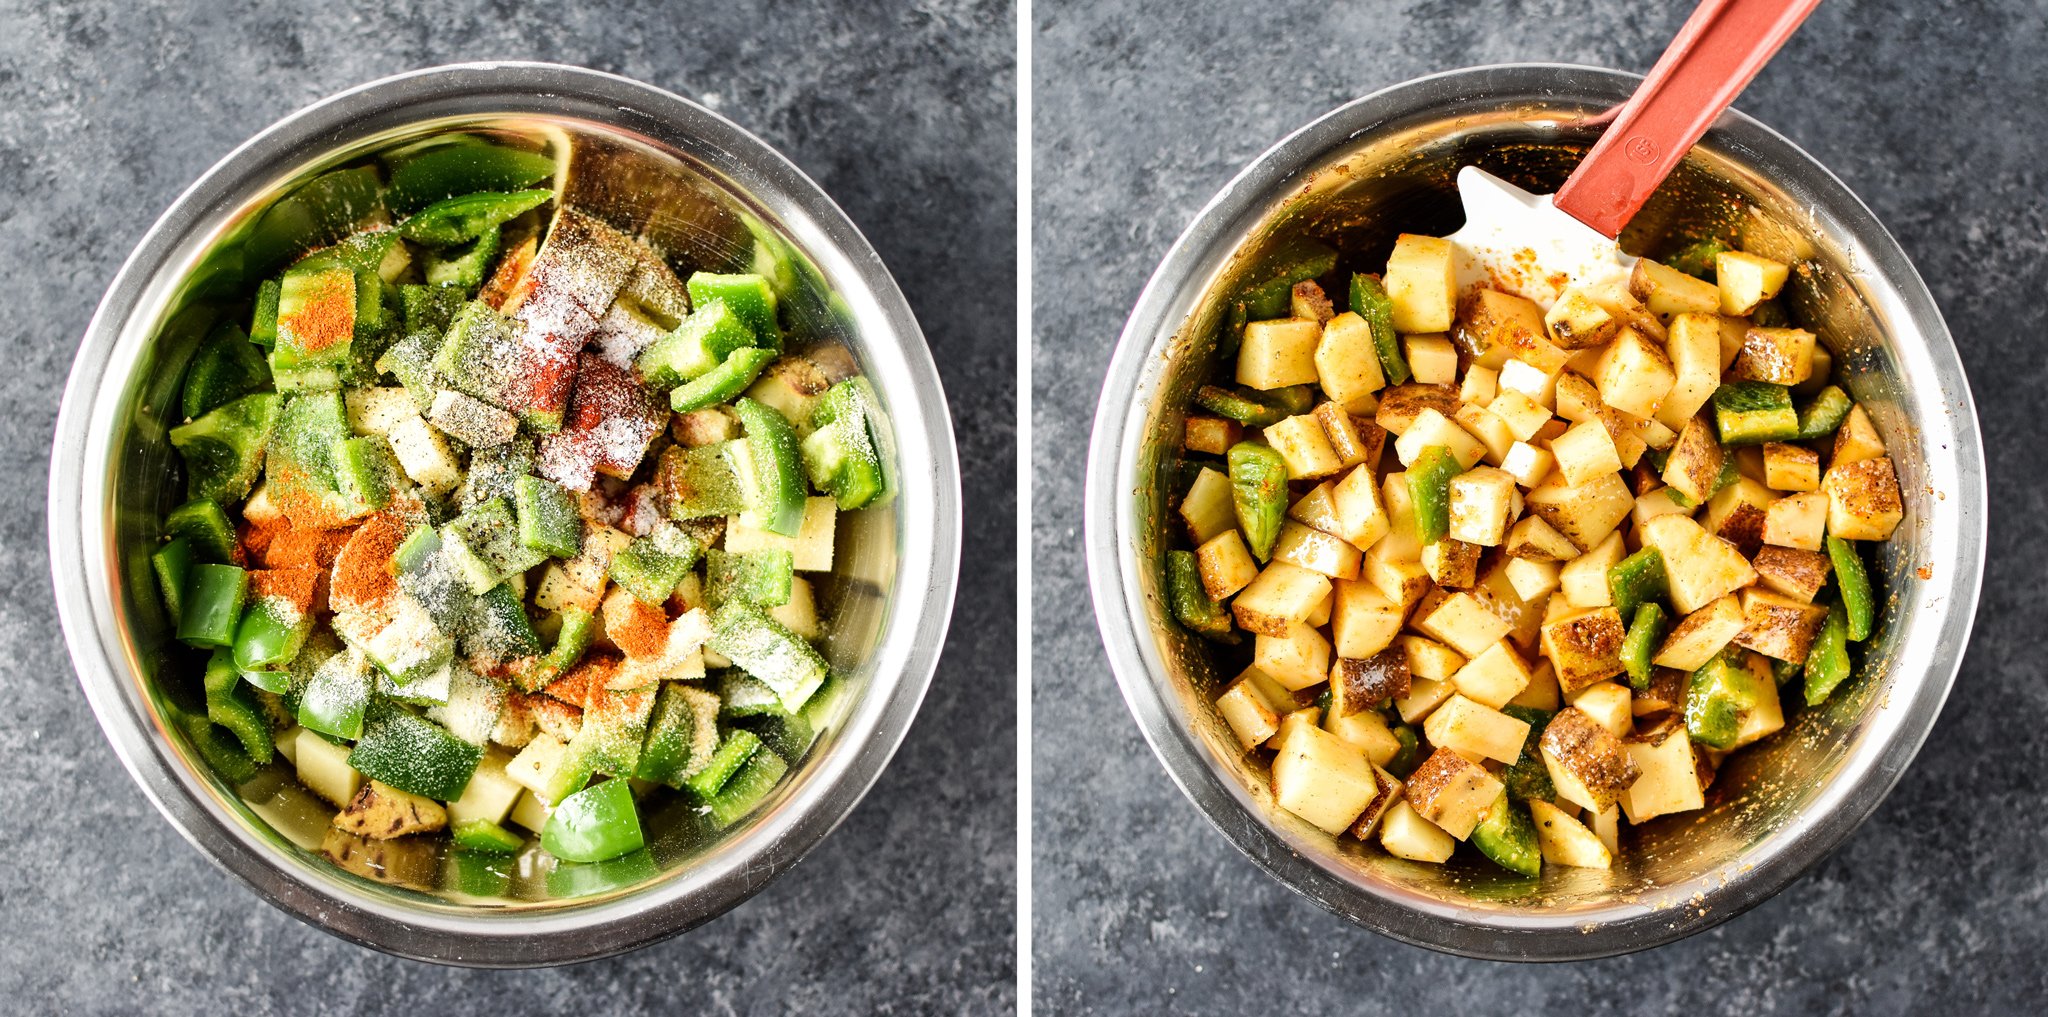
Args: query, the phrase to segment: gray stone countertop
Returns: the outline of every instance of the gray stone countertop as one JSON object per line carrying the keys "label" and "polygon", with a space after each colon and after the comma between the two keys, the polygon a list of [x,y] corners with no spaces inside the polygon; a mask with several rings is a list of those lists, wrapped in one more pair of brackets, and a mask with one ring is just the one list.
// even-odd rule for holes
{"label": "gray stone countertop", "polygon": [[[0,1013],[441,1014],[445,1013],[991,1014],[1014,1009],[1014,343],[1014,17],[1002,2],[697,4],[666,9],[624,2],[581,2],[523,8],[478,0],[319,5],[0,2],[0,275],[11,292],[0,386],[0,504],[0,641],[8,690],[0,717],[0,857]],[[625,74],[700,100],[778,146],[834,196],[877,247],[916,308],[948,388],[966,472],[968,574],[941,667],[911,735],[867,799],[811,856],[748,903],[689,935],[622,957],[552,971],[476,972],[401,961],[334,939],[269,907],[187,845],[144,799],[112,756],[78,689],[55,622],[42,523],[49,443],[59,395],[87,319],[114,271],[151,222],[192,179],[252,133],[325,94],[403,69],[486,58],[550,59]]]}
{"label": "gray stone countertop", "polygon": [[1549,0],[1384,3],[1039,1],[1035,16],[1034,656],[1034,993],[1042,1013],[1817,1014],[2037,1012],[2048,986],[2048,868],[2041,863],[2047,693],[2038,648],[2048,607],[2048,447],[2039,438],[2044,386],[2042,264],[2048,249],[2047,21],[2039,4],[1829,1],[1737,102],[1837,172],[1896,234],[1942,307],[1970,373],[1990,466],[1991,544],[1975,636],[1942,719],[1895,793],[1837,853],[1762,907],[1680,944],[1620,959],[1546,967],[1467,961],[1399,944],[1348,925],[1271,880],[1231,847],[1168,782],[1119,698],[1095,630],[1079,547],[1082,470],[1096,398],[1112,346],[1143,282],[1196,210],[1242,166],[1293,128],[1356,96],[1424,73],[1482,63],[1544,59],[1648,70],[1691,5]]}

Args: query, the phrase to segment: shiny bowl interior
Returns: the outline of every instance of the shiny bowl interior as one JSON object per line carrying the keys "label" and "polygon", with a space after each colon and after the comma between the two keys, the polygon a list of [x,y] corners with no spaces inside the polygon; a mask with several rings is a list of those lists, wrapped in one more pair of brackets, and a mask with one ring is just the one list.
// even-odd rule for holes
{"label": "shiny bowl interior", "polygon": [[1655,257],[1688,233],[1732,226],[1748,250],[1804,264],[1787,290],[1797,316],[1829,346],[1853,396],[1869,410],[1897,462],[1907,515],[1895,539],[1876,551],[1873,567],[1887,597],[1859,677],[1819,709],[1796,711],[1782,734],[1732,757],[1709,793],[1708,809],[1627,828],[1612,872],[1549,866],[1532,881],[1461,853],[1446,867],[1401,861],[1351,839],[1338,842],[1273,805],[1266,766],[1243,753],[1208,701],[1235,672],[1230,660],[1173,624],[1161,591],[1183,410],[1213,367],[1225,296],[1258,277],[1262,254],[1290,236],[1307,235],[1340,248],[1339,272],[1381,266],[1397,232],[1448,233],[1462,221],[1452,175],[1473,163],[1537,192],[1554,191],[1599,133],[1593,118],[1624,100],[1638,79],[1618,72],[1557,65],[1512,65],[1455,71],[1403,84],[1344,106],[1270,149],[1202,210],[1159,267],[1134,310],[1113,360],[1097,417],[1088,475],[1086,539],[1097,615],[1124,696],[1170,776],[1233,843],[1288,886],[1357,923],[1411,943],[1483,958],[1553,960],[1618,954],[1667,942],[1719,923],[1767,898],[1834,847],[1876,808],[1924,740],[1952,683],[1974,614],[1984,549],[1984,467],[1972,401],[1953,343],[1927,290],[1892,238],[1841,182],[1787,140],[1737,112],[1724,116],[1622,236],[1631,252]]}
{"label": "shiny bowl interior", "polygon": [[[439,68],[368,84],[292,115],[228,156],[180,198],[130,257],[93,320],[74,369],[58,428],[51,483],[51,552],[62,617],[81,680],[104,729],[136,780],[186,837],[276,905],[331,932],[398,954],[453,963],[500,966],[566,962],[620,951],[697,925],[743,900],[813,847],[859,800],[900,742],[929,682],[950,610],[958,557],[958,473],[947,411],[932,361],[902,295],[863,237],[808,178],[763,143],[710,111],[654,88],[596,72],[541,64],[481,64]],[[154,680],[174,655],[148,563],[163,512],[184,499],[179,460],[164,436],[184,365],[218,303],[246,293],[260,274],[245,243],[264,209],[313,175],[409,142],[459,129],[546,148],[566,160],[563,200],[657,244],[681,270],[764,271],[776,284],[794,346],[845,344],[876,383],[891,421],[903,491],[891,506],[841,515],[835,571],[817,587],[831,626],[823,648],[837,675],[818,713],[820,737],[769,800],[740,825],[712,835],[678,796],[647,816],[648,851],[599,865],[558,864],[531,844],[516,860],[507,892],[480,897],[462,892],[436,846],[398,843],[379,867],[338,868],[320,853],[329,807],[298,787],[281,760],[242,788],[227,787],[195,754],[166,709],[197,701],[185,663]]]}

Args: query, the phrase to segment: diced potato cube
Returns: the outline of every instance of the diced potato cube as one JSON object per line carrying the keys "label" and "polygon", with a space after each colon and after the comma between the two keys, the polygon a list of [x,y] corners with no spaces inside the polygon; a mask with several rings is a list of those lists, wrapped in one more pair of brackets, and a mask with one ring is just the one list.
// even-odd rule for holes
{"label": "diced potato cube", "polygon": [[1529,805],[1544,863],[1584,868],[1607,869],[1612,866],[1612,850],[1589,828],[1551,803],[1539,800],[1530,800]]}
{"label": "diced potato cube", "polygon": [[1530,515],[1519,520],[1510,528],[1504,547],[1504,553],[1509,557],[1543,563],[1561,563],[1575,558],[1581,553],[1575,544],[1538,516]]}
{"label": "diced potato cube", "polygon": [[1448,589],[1469,589],[1476,583],[1480,546],[1446,536],[1424,547],[1421,554],[1421,563],[1425,571],[1438,586]]}
{"label": "diced potato cube", "polygon": [[1459,694],[1454,695],[1429,716],[1425,724],[1425,733],[1430,743],[1440,749],[1448,749],[1474,761],[1493,759],[1509,765],[1519,759],[1529,733],[1529,724]]}
{"label": "diced potato cube", "polygon": [[1639,779],[1640,771],[1620,738],[1583,712],[1569,706],[1556,714],[1539,737],[1539,750],[1560,797],[1575,805],[1598,813],[1614,803]]}
{"label": "diced potato cube", "polygon": [[1340,530],[1332,499],[1335,482],[1325,480],[1296,499],[1286,512],[1288,518],[1328,533],[1336,533]]}
{"label": "diced potato cube", "polygon": [[1740,353],[1744,337],[1749,327],[1749,320],[1745,317],[1737,317],[1721,315],[1717,317],[1718,332],[1717,343],[1719,350],[1720,371],[1725,372],[1731,367]]}
{"label": "diced potato cube", "polygon": [[1553,415],[1548,408],[1535,402],[1525,392],[1503,388],[1487,405],[1487,410],[1506,424],[1516,440],[1522,442],[1528,442],[1543,425],[1553,419]]}
{"label": "diced potato cube", "polygon": [[1519,485],[1529,488],[1537,487],[1552,473],[1556,458],[1548,450],[1534,446],[1525,441],[1515,441],[1501,460],[1501,468],[1511,475]]}
{"label": "diced potato cube", "polygon": [[1448,748],[1440,747],[1410,775],[1405,788],[1406,799],[1420,816],[1460,841],[1466,839],[1492,804],[1505,791],[1501,782],[1479,764]]}
{"label": "diced potato cube", "polygon": [[1555,386],[1561,366],[1555,369],[1546,370],[1519,359],[1510,359],[1501,366],[1497,385],[1502,392],[1519,392],[1535,404],[1546,409],[1553,407],[1555,398]]}
{"label": "diced potato cube", "polygon": [[1726,454],[1715,435],[1713,426],[1702,416],[1696,416],[1686,422],[1667,460],[1661,480],[1696,505],[1713,497],[1726,462]]}
{"label": "diced potato cube", "polygon": [[1391,303],[1394,329],[1404,334],[1446,332],[1452,327],[1456,296],[1452,243],[1446,239],[1412,234],[1400,234],[1389,257],[1383,283]]}
{"label": "diced potato cube", "polygon": [[1285,636],[1256,635],[1254,650],[1254,665],[1290,692],[1326,681],[1330,658],[1330,644],[1317,630],[1304,624],[1292,625]]}
{"label": "diced potato cube", "polygon": [[1613,339],[1620,327],[1620,319],[1590,297],[1583,287],[1573,286],[1564,290],[1546,313],[1544,319],[1552,343],[1562,349],[1577,350],[1601,346]]}
{"label": "diced potato cube", "polygon": [[1739,380],[1761,381],[1790,386],[1804,382],[1812,372],[1815,335],[1802,329],[1752,327],[1746,331],[1742,349],[1732,369],[1731,376]]}
{"label": "diced potato cube", "polygon": [[1424,384],[1452,385],[1457,383],[1458,356],[1456,348],[1444,334],[1420,334],[1404,336],[1402,342],[1404,356],[1409,365],[1414,381]]}
{"label": "diced potato cube", "polygon": [[1621,535],[1617,530],[1591,550],[1579,555],[1563,565],[1559,572],[1560,589],[1565,600],[1573,607],[1585,609],[1610,606],[1613,602],[1608,582],[1608,570],[1622,560],[1627,553]]}
{"label": "diced potato cube", "polygon": [[1279,716],[1259,694],[1249,678],[1242,676],[1229,685],[1215,701],[1215,707],[1237,738],[1242,748],[1248,750],[1265,742],[1278,731]]}
{"label": "diced potato cube", "polygon": [[1746,252],[1728,251],[1719,254],[1716,259],[1717,301],[1719,311],[1726,315],[1745,316],[1751,314],[1760,303],[1776,296],[1789,276],[1789,265]]}
{"label": "diced potato cube", "polygon": [[1368,708],[1341,714],[1333,709],[1326,714],[1322,728],[1356,747],[1376,766],[1382,766],[1400,752],[1401,742],[1393,733],[1384,715],[1377,709]]}
{"label": "diced potato cube", "polygon": [[1362,464],[1355,467],[1331,488],[1330,499],[1337,528],[1334,532],[1360,549],[1369,549],[1389,534],[1391,527],[1389,514],[1382,500],[1380,483],[1373,475],[1370,464]]}
{"label": "diced potato cube", "polygon": [[393,426],[408,418],[418,418],[420,414],[409,392],[401,386],[346,388],[344,395],[347,420],[352,432],[359,435],[387,435]]}
{"label": "diced potato cube", "polygon": [[1668,329],[1666,351],[1674,372],[1674,383],[1655,417],[1671,428],[1680,428],[1703,407],[1721,383],[1722,363],[1720,355],[1720,319],[1712,314],[1680,314],[1672,320]]}
{"label": "diced potato cube", "polygon": [[1284,523],[1273,549],[1274,560],[1299,566],[1335,579],[1353,579],[1357,577],[1362,553],[1357,547],[1336,536],[1290,520]]}
{"label": "diced potato cube", "polygon": [[1498,370],[1474,362],[1467,369],[1459,383],[1458,396],[1462,403],[1484,407],[1498,396]]}
{"label": "diced potato cube", "polygon": [[1805,551],[1818,551],[1822,548],[1829,507],[1828,497],[1819,491],[1792,495],[1772,502],[1766,510],[1762,538],[1763,542]]}
{"label": "diced potato cube", "polygon": [[1587,484],[1606,474],[1616,474],[1623,468],[1619,455],[1606,427],[1594,420],[1575,425],[1551,442],[1550,450],[1556,461],[1556,468],[1566,484],[1574,487]]}
{"label": "diced potato cube", "polygon": [[1742,631],[1746,622],[1743,608],[1734,595],[1721,597],[1686,616],[1675,626],[1657,651],[1652,661],[1654,665],[1690,672],[1704,666]]}
{"label": "diced potato cube", "polygon": [[1455,851],[1457,842],[1451,835],[1420,816],[1408,800],[1394,802],[1381,821],[1379,836],[1382,848],[1395,857],[1411,861],[1440,864],[1448,860]]}
{"label": "diced potato cube", "polygon": [[1638,529],[1648,520],[1665,514],[1689,514],[1691,509],[1673,497],[1677,492],[1667,486],[1654,488],[1638,496],[1631,514],[1631,518]]}
{"label": "diced potato cube", "polygon": [[1629,741],[1626,749],[1641,775],[1622,796],[1621,805],[1631,824],[1640,824],[1658,816],[1697,810],[1704,807],[1703,783],[1692,744],[1682,724],[1671,723],[1652,733]]}
{"label": "diced potato cube", "polygon": [[[1743,475],[1733,484],[1721,491],[1708,501],[1698,520],[1708,532],[1729,542],[1746,555],[1760,546],[1768,508],[1777,499],[1770,490],[1758,480]],[[1745,469],[1743,452],[1753,452],[1753,448],[1737,449],[1738,468]]]}
{"label": "diced potato cube", "polygon": [[1656,413],[1676,382],[1675,371],[1663,348],[1632,327],[1622,330],[1599,358],[1593,376],[1603,401],[1614,408],[1639,417],[1651,417]]}
{"label": "diced potato cube", "polygon": [[[769,610],[770,617],[795,634],[807,639],[820,639],[824,634],[816,603],[814,588],[805,577],[792,575],[790,598],[783,604]],[[701,597],[688,597],[685,601],[694,605],[701,603]],[[684,585],[697,578],[693,573]]]}
{"label": "diced potato cube", "polygon": [[1741,611],[1747,623],[1733,639],[1738,645],[1769,657],[1794,663],[1803,663],[1828,614],[1828,608],[1766,590],[1753,588],[1742,591]]}
{"label": "diced potato cube", "polygon": [[1398,698],[1394,705],[1403,722],[1411,725],[1421,723],[1456,692],[1455,686],[1447,679],[1427,679],[1413,676],[1411,670],[1411,684],[1409,694]]}
{"label": "diced potato cube", "polygon": [[351,748],[333,744],[309,729],[299,727],[296,731],[294,768],[300,784],[338,807],[346,806],[361,788],[364,778],[347,763]]}
{"label": "diced potato cube", "polygon": [[1517,498],[1516,481],[1513,475],[1495,467],[1481,466],[1454,477],[1449,484],[1449,536],[1458,540],[1484,546],[1497,546],[1503,541],[1511,510]]}
{"label": "diced potato cube", "polygon": [[1236,529],[1230,529],[1219,534],[1196,549],[1198,569],[1205,591],[1212,600],[1223,601],[1249,585],[1259,576],[1259,567]]}
{"label": "diced potato cube", "polygon": [[1628,687],[1613,681],[1601,681],[1580,690],[1569,699],[1570,704],[1619,738],[1625,738],[1633,732],[1632,693]]}
{"label": "diced potato cube", "polygon": [[1316,726],[1304,725],[1290,729],[1279,742],[1272,768],[1275,803],[1328,833],[1339,834],[1345,831],[1380,791],[1375,769],[1357,747]]}
{"label": "diced potato cube", "polygon": [[1824,553],[1765,544],[1752,559],[1752,566],[1757,571],[1761,587],[1805,603],[1811,603],[1824,584],[1831,570],[1831,560]]}
{"label": "diced potato cube", "polygon": [[1326,595],[1304,622],[1311,627],[1320,629],[1329,624],[1331,617],[1334,612],[1334,590],[1330,595]]}
{"label": "diced potato cube", "polygon": [[1333,474],[1343,468],[1343,464],[1330,444],[1319,420],[1312,413],[1286,417],[1266,428],[1263,433],[1265,441],[1279,454],[1287,467],[1290,479],[1315,479]]}
{"label": "diced potato cube", "polygon": [[418,415],[392,421],[386,436],[401,467],[409,478],[430,494],[440,498],[460,487],[463,475],[461,465],[443,435]]}
{"label": "diced potato cube", "polygon": [[1468,469],[1484,458],[1486,451],[1485,445],[1436,409],[1426,408],[1420,412],[1396,441],[1396,452],[1403,467],[1412,466],[1426,449],[1433,446],[1444,446],[1464,469]]}
{"label": "diced potato cube", "polygon": [[1381,393],[1378,407],[1374,414],[1374,422],[1386,431],[1397,436],[1403,435],[1425,410],[1433,409],[1447,416],[1455,413],[1458,403],[1455,389],[1448,386],[1426,385],[1411,382],[1387,389]]}
{"label": "diced potato cube", "polygon": [[1332,665],[1329,678],[1330,705],[1329,716],[1334,719],[1360,713],[1376,714],[1381,705],[1408,695],[1412,689],[1413,677],[1405,656],[1397,651],[1383,651],[1363,659],[1338,657]]}
{"label": "diced potato cube", "polygon": [[1329,577],[1286,561],[1274,561],[1238,594],[1231,607],[1240,628],[1273,637],[1285,637],[1316,608],[1332,589]]}
{"label": "diced potato cube", "polygon": [[1494,465],[1500,465],[1515,441],[1512,431],[1505,423],[1481,406],[1468,404],[1459,407],[1453,419],[1464,430],[1479,440],[1485,449],[1484,461]]}
{"label": "diced potato cube", "polygon": [[757,551],[788,550],[792,556],[794,569],[798,571],[831,571],[834,553],[837,505],[832,497],[814,496],[806,499],[804,514],[797,535],[788,536],[755,527],[738,515],[729,517],[724,538],[726,551],[737,554]]}
{"label": "diced potato cube", "polygon": [[[1476,656],[1499,641],[1509,630],[1509,625],[1478,598],[1467,592],[1456,592],[1444,598],[1425,614],[1419,613],[1414,625],[1417,630],[1446,644],[1466,657]],[[1448,677],[1450,670],[1440,674],[1426,674],[1425,677]]]}
{"label": "diced potato cube", "polygon": [[1570,358],[1570,352],[1553,343],[1541,309],[1532,301],[1520,296],[1488,288],[1479,288],[1466,295],[1459,308],[1459,330],[1463,340],[1476,349],[1476,363],[1496,370],[1503,369],[1510,358],[1521,360],[1547,374],[1554,374]]}
{"label": "diced potato cube", "polygon": [[1415,635],[1402,635],[1396,638],[1396,647],[1407,659],[1413,679],[1446,682],[1465,662],[1465,658],[1449,646],[1429,638]]}
{"label": "diced potato cube", "polygon": [[1561,567],[1552,562],[1531,560],[1524,558],[1508,558],[1503,566],[1503,570],[1516,595],[1526,602],[1532,603],[1560,588],[1559,572]]}
{"label": "diced potato cube", "polygon": [[1662,316],[1690,313],[1713,313],[1721,306],[1721,297],[1715,285],[1649,259],[1640,259],[1635,263],[1629,282],[1629,293],[1643,302],[1650,312]]}
{"label": "diced potato cube", "polygon": [[1380,456],[1386,433],[1376,424],[1369,421],[1361,422],[1342,406],[1332,402],[1325,402],[1315,408],[1314,416],[1321,425],[1330,447],[1343,467],[1375,464]]}
{"label": "diced potato cube", "polygon": [[1601,474],[1586,484],[1575,486],[1566,484],[1557,472],[1553,472],[1544,482],[1527,493],[1524,500],[1529,509],[1578,548],[1589,549],[1598,545],[1628,517],[1634,506],[1634,497],[1618,472]]}
{"label": "diced potato cube", "polygon": [[1338,580],[1333,591],[1332,635],[1334,652],[1341,658],[1363,659],[1372,657],[1391,645],[1403,622],[1406,606],[1391,599],[1368,580]]}
{"label": "diced potato cube", "polygon": [[1755,581],[1756,572],[1732,544],[1709,533],[1689,517],[1681,515],[1666,515],[1650,520],[1643,528],[1642,539],[1645,546],[1656,547],[1663,557],[1673,608],[1689,615],[1716,599]]}
{"label": "diced potato cube", "polygon": [[1325,326],[1313,356],[1318,383],[1326,397],[1349,408],[1362,398],[1369,397],[1385,386],[1385,380],[1369,325],[1359,314],[1348,312],[1334,316]]}
{"label": "diced potato cube", "polygon": [[1886,447],[1864,408],[1856,404],[1852,409],[1836,433],[1830,457],[1830,467],[1840,466],[1859,461],[1878,458],[1887,455]]}
{"label": "diced potato cube", "polygon": [[1201,545],[1226,530],[1234,530],[1237,524],[1231,484],[1225,473],[1204,466],[1198,473],[1179,507],[1179,512],[1194,543]]}
{"label": "diced potato cube", "polygon": [[1245,327],[1236,367],[1235,379],[1237,383],[1257,390],[1268,390],[1317,382],[1319,378],[1315,356],[1323,328],[1313,320],[1291,318],[1247,323]]}
{"label": "diced potato cube", "polygon": [[1553,664],[1562,691],[1568,696],[1593,683],[1624,673],[1619,653],[1626,631],[1617,611],[1610,606],[1567,614],[1545,621],[1540,630],[1540,644],[1544,655]]}
{"label": "diced potato cube", "polygon": [[1752,706],[1743,712],[1731,752],[1755,743],[1782,729],[1784,725],[1782,706],[1770,664],[1764,656],[1753,653],[1747,656],[1748,683],[1745,692]]}
{"label": "diced potato cube", "polygon": [[1844,539],[1882,541],[1889,539],[1903,518],[1903,508],[1898,482],[1889,456],[1832,465],[1825,475],[1823,487],[1827,500],[1827,532]]}
{"label": "diced potato cube", "polygon": [[1411,557],[1394,544],[1396,537],[1390,536],[1376,543],[1366,553],[1361,566],[1361,576],[1391,601],[1405,608],[1419,600],[1430,584],[1430,579],[1420,561],[1419,552]]}
{"label": "diced potato cube", "polygon": [[1804,446],[1787,443],[1766,443],[1762,449],[1765,466],[1765,483],[1773,490],[1795,492],[1818,490],[1820,485],[1820,458],[1818,452]]}
{"label": "diced potato cube", "polygon": [[1184,422],[1183,447],[1189,451],[1220,456],[1227,454],[1228,449],[1243,439],[1243,428],[1238,422],[1218,417],[1191,415]]}
{"label": "diced potato cube", "polygon": [[1375,775],[1379,784],[1378,794],[1365,808],[1354,822],[1350,831],[1352,835],[1362,840],[1372,837],[1376,832],[1380,823],[1396,804],[1401,803],[1405,788],[1402,782],[1384,769],[1384,762],[1374,762]]}
{"label": "diced potato cube", "polygon": [[502,823],[509,815],[523,789],[521,785],[511,779],[506,770],[510,757],[501,750],[493,748],[485,753],[461,795],[447,806],[448,821],[456,825],[479,820],[495,823]]}
{"label": "diced potato cube", "polygon": [[1296,283],[1290,290],[1290,315],[1295,318],[1310,319],[1322,323],[1330,321],[1334,315],[1334,303],[1317,282],[1311,279]]}
{"label": "diced potato cube", "polygon": [[1451,681],[1461,695],[1477,703],[1496,710],[1508,704],[1528,686],[1532,677],[1528,666],[1507,640],[1503,639],[1472,658],[1452,676]]}

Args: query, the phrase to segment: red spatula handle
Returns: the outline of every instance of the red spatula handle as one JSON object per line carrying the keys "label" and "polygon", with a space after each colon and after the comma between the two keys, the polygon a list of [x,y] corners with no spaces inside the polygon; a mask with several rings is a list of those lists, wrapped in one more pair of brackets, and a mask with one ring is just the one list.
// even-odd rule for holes
{"label": "red spatula handle", "polygon": [[1556,206],[1611,239],[1617,235],[1690,148],[1808,16],[1820,0],[1703,0],[1645,79],[1555,197]]}

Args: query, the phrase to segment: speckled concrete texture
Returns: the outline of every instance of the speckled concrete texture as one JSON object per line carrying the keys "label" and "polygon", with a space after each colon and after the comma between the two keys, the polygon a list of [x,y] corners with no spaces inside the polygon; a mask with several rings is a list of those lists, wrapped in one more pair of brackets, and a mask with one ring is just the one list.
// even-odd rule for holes
{"label": "speckled concrete texture", "polygon": [[1738,103],[1831,166],[1899,237],[1947,315],[1973,381],[1991,468],[1992,536],[1977,633],[1943,718],[1901,786],[1840,851],[1766,905],[1690,941],[1623,959],[1541,968],[1466,961],[1407,947],[1348,926],[1268,878],[1226,843],[1164,777],[1118,697],[1095,631],[1079,548],[1083,460],[1098,389],[1118,330],[1149,273],[1201,203],[1272,141],[1351,97],[1427,72],[1487,62],[1554,59],[1647,70],[1691,5],[1587,0],[1221,3],[1040,0],[1035,9],[1034,668],[1035,999],[1044,1013],[1756,1014],[2037,1013],[2048,987],[2048,868],[2042,864],[2045,687],[2036,648],[2048,609],[2048,451],[2037,438],[2044,385],[2042,267],[2048,248],[2048,109],[2037,100],[2048,81],[2048,24],[2038,3],[1826,2]]}
{"label": "speckled concrete texture", "polygon": [[[0,276],[10,294],[0,388],[0,632],[7,705],[0,712],[0,858],[0,1013],[443,1014],[465,1013],[996,1014],[1014,1009],[1014,398],[1014,14],[1003,0],[927,0],[914,4],[784,0],[763,4],[581,2],[526,6],[477,0],[309,5],[0,2]],[[750,902],[690,935],[623,957],[560,970],[500,974],[401,962],[329,937],[274,910],[200,857],[151,808],[113,758],[78,689],[56,627],[44,549],[44,478],[58,395],[89,314],[119,263],[157,214],[204,168],[272,120],[337,89],[408,68],[483,58],[534,58],[581,64],[644,80],[701,100],[778,146],[839,202],[880,251],[915,307],[946,381],[966,470],[967,554],[977,564],[962,589],[947,652],[915,728],[870,796],[814,854]]]}

